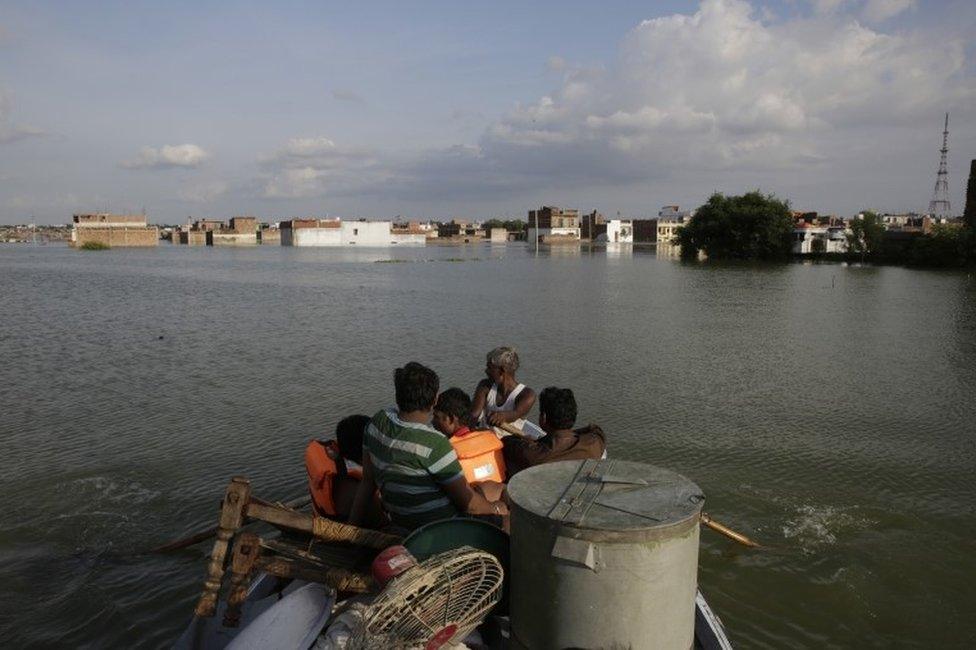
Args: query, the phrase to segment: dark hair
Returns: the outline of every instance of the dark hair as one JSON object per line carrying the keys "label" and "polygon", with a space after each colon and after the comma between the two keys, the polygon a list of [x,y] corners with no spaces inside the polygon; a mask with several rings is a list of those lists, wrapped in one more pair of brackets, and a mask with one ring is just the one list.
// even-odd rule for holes
{"label": "dark hair", "polygon": [[569,429],[575,424],[577,413],[577,404],[571,389],[551,386],[543,389],[539,396],[539,405],[540,415],[545,414],[548,426],[554,429]]}
{"label": "dark hair", "polygon": [[430,409],[435,402],[439,388],[439,378],[433,370],[415,362],[410,362],[401,368],[397,368],[394,375],[396,402],[398,409],[402,412],[406,412]]}
{"label": "dark hair", "polygon": [[344,457],[361,465],[363,444],[365,428],[369,425],[370,419],[367,415],[358,414],[348,416],[339,421],[336,427],[336,438],[340,453]]}
{"label": "dark hair", "polygon": [[434,407],[436,411],[458,418],[464,423],[467,423],[470,417],[472,407],[472,403],[470,398],[461,388],[453,387],[446,390],[440,394]]}

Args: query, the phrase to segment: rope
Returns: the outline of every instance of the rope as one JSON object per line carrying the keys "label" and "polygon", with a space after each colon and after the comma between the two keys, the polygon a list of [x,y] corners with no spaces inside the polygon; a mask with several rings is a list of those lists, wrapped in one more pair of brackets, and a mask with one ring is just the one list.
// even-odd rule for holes
{"label": "rope", "polygon": [[377,549],[384,549],[401,541],[400,537],[372,530],[365,529],[320,517],[313,517],[312,526],[312,534],[321,539],[357,544]]}

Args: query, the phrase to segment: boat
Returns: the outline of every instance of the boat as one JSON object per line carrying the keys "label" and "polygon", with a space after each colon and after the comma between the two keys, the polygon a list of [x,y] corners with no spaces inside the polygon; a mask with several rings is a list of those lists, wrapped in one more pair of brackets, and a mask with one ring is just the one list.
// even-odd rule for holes
{"label": "boat", "polygon": [[[242,610],[240,627],[232,628],[221,625],[227,604],[220,603],[216,616],[209,618],[194,617],[173,646],[173,650],[263,650],[269,648],[312,648],[328,627],[334,611],[341,611],[345,603],[336,601],[335,593],[322,585],[299,580],[281,579],[263,572],[255,580],[250,588]],[[695,612],[694,650],[733,650],[723,624],[699,590],[696,595]],[[503,630],[508,630],[508,617],[500,616],[491,622]],[[505,648],[507,644],[490,647]]]}
{"label": "boat", "polygon": [[[255,650],[267,648],[326,649],[338,647],[325,642],[324,637],[334,620],[353,603],[364,602],[364,596],[353,596],[340,600],[335,590],[323,584],[299,579],[281,578],[261,571],[248,588],[246,597],[240,609],[238,626],[224,627],[224,619],[228,606],[226,602],[219,602],[214,617],[195,616],[173,646],[174,650]],[[497,558],[500,565],[509,566],[509,544],[507,534],[481,520],[458,518],[435,522],[419,529],[405,539],[402,545],[419,559],[430,558],[459,547],[484,551]],[[709,605],[701,591],[696,589],[695,601],[694,646],[695,650],[732,650],[732,645],[721,620]],[[501,650],[509,647],[510,629],[506,594],[475,636],[478,646]]]}
{"label": "boat", "polygon": [[[732,645],[721,621],[697,586],[695,576],[701,496],[697,485],[668,470],[626,461],[588,460],[547,464],[521,472],[509,485],[518,544],[512,544],[507,533],[482,519],[458,517],[432,522],[402,537],[336,522],[252,497],[247,479],[233,478],[226,494],[204,588],[193,619],[173,647],[179,650],[286,648],[327,650],[379,646],[373,639],[386,639],[382,646],[444,648],[461,640],[481,649],[544,645],[602,647],[602,624],[621,610],[616,594],[641,597],[640,616],[620,619],[606,633],[608,647],[621,638],[646,639],[661,632],[660,644],[709,650],[731,650]],[[280,531],[264,538],[241,529],[246,520],[270,523]],[[550,617],[538,616],[534,602],[560,602]],[[217,599],[226,576],[231,584],[225,603]],[[529,576],[515,584],[515,597],[510,601],[510,575]],[[473,571],[446,573],[444,567],[457,568],[468,561]],[[400,635],[401,625],[410,625],[413,636]],[[641,575],[655,575],[654,581],[642,580]],[[400,645],[405,638],[420,645]],[[228,557],[231,538],[236,540]]]}

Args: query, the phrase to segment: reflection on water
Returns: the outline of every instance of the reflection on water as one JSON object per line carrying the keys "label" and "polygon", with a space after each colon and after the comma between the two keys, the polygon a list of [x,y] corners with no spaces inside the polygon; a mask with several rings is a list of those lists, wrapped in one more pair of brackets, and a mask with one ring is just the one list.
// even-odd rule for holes
{"label": "reflection on water", "polygon": [[497,344],[514,344],[522,353],[521,379],[538,389],[551,384],[573,387],[581,404],[580,420],[597,422],[608,432],[611,455],[662,464],[688,475],[705,489],[711,514],[770,546],[765,552],[746,552],[705,530],[701,550],[701,586],[742,647],[961,646],[971,638],[969,617],[976,604],[968,579],[976,570],[971,541],[976,492],[976,282],[965,274],[839,265],[686,264],[675,261],[667,247],[612,246],[531,248],[512,244],[403,249],[185,248],[88,254],[57,247],[0,246],[0,340],[4,347],[0,481],[5,507],[0,522],[0,629],[9,647],[32,645],[165,647],[187,621],[204,569],[202,549],[166,558],[133,554],[215,519],[215,505],[230,475],[247,474],[259,495],[288,499],[302,490],[304,442],[327,434],[345,413],[369,412],[392,402],[391,368],[413,358],[433,365],[445,384],[472,388],[482,374],[484,353]]}
{"label": "reflection on water", "polygon": [[633,254],[634,245],[627,243],[618,243],[610,242],[605,245],[605,253],[609,261],[627,257],[631,257]]}

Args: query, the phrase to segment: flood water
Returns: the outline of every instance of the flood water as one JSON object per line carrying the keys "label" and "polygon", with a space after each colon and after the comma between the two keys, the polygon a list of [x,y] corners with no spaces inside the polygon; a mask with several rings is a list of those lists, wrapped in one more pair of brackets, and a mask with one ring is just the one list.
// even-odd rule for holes
{"label": "flood water", "polygon": [[976,277],[963,273],[826,265],[688,265],[644,251],[606,249],[533,253],[521,244],[404,249],[186,248],[82,252],[56,246],[0,245],[0,576],[0,635],[4,647],[167,647],[186,624],[203,581],[206,545],[171,556],[142,556],[138,552],[215,522],[218,502],[231,475],[248,475],[258,496],[289,500],[304,490],[303,447],[310,438],[326,436],[342,416],[392,404],[392,368],[413,359],[437,369],[444,385],[473,390],[492,346],[514,344],[522,356],[520,379],[537,390],[551,384],[575,389],[582,421],[599,423],[608,434],[610,456],[666,465],[700,484],[712,516],[768,545],[765,551],[746,550],[703,529],[699,584],[739,648],[964,647],[973,645],[976,561]]}

